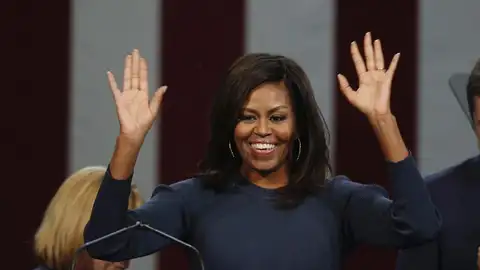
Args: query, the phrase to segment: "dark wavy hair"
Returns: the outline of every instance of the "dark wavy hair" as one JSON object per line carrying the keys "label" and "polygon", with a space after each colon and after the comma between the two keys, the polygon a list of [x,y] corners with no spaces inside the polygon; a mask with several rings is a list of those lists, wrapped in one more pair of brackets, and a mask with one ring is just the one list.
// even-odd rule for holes
{"label": "dark wavy hair", "polygon": [[[329,139],[329,133],[325,121],[314,97],[314,93],[310,82],[304,70],[293,60],[283,56],[264,53],[251,53],[243,56],[236,60],[228,70],[223,83],[216,94],[211,113],[210,126],[210,139],[205,157],[200,163],[201,177],[208,186],[216,188],[225,187],[232,175],[239,172],[242,161],[238,154],[232,157],[229,147],[229,143],[234,141],[234,130],[237,124],[244,105],[251,92],[261,84],[272,82],[283,82],[287,88],[292,102],[295,119],[296,136],[301,142],[301,153],[297,161],[298,143],[295,151],[290,151],[288,161],[290,172],[288,184],[279,190],[274,200],[278,207],[294,207],[301,203],[305,197],[322,189],[326,180],[331,172],[328,143]],[[233,152],[238,153],[235,144],[231,143]]]}
{"label": "dark wavy hair", "polygon": [[475,103],[474,101],[475,97],[480,97],[480,59],[479,59],[472,70],[468,80],[467,89],[467,99],[471,118],[474,120],[475,108]]}

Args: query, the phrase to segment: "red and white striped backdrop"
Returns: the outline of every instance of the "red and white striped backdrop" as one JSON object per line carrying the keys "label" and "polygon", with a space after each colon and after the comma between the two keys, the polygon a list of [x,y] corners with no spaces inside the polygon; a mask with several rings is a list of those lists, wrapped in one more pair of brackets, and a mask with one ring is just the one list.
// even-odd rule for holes
{"label": "red and white striped backdrop", "polygon": [[[335,78],[337,72],[345,73],[354,80],[353,66],[349,54],[349,43],[354,40],[360,41],[366,31],[372,31],[375,38],[381,38],[387,59],[397,52],[402,53],[393,89],[392,105],[405,139],[418,161],[422,173],[430,173],[466,158],[477,152],[474,136],[449,90],[447,80],[453,72],[468,71],[480,54],[480,37],[477,33],[479,1],[465,0],[460,4],[446,0],[359,1],[339,0],[246,0],[164,1],[90,0],[36,2],[29,0],[23,6],[17,5],[19,13],[5,12],[7,41],[3,46],[9,73],[5,83],[6,121],[8,128],[1,134],[8,143],[3,148],[5,200],[19,206],[7,207],[7,214],[15,218],[15,226],[7,236],[9,248],[22,255],[22,260],[14,262],[17,269],[28,269],[34,263],[30,259],[31,241],[47,203],[66,174],[86,165],[107,164],[118,129],[113,103],[106,83],[105,72],[109,68],[121,77],[123,54],[138,47],[150,63],[150,85],[168,84],[170,88],[165,98],[161,119],[148,136],[139,159],[135,180],[146,198],[158,182],[170,183],[182,179],[194,172],[207,140],[208,111],[213,93],[222,74],[235,58],[246,52],[265,51],[285,54],[295,59],[306,69],[316,90],[316,97],[329,125],[332,135],[332,154],[336,172],[347,175],[359,182],[380,184],[387,187],[383,160],[374,137],[365,119],[338,94]],[[347,269],[393,269],[395,255],[393,251],[363,249],[350,259]],[[152,256],[134,261],[132,268],[143,270],[164,269],[187,269],[177,248],[164,251],[159,262]],[[7,5],[7,10],[13,10],[13,5]]]}

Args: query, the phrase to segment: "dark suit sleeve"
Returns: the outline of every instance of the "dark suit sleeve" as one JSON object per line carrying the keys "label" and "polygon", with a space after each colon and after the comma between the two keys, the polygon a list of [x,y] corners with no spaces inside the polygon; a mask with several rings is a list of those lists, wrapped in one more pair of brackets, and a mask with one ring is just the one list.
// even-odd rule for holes
{"label": "dark suit sleeve", "polygon": [[[85,242],[93,240],[117,230],[133,224],[138,220],[181,239],[185,231],[184,221],[184,206],[180,188],[175,188],[171,186],[161,185],[155,189],[151,198],[139,208],[132,211],[127,210],[131,188],[131,177],[127,180],[116,180],[112,179],[109,168],[106,173],[95,201],[93,207],[90,219],[84,231]],[[155,252],[171,243],[169,240],[142,228],[136,228],[132,230],[90,246],[87,250],[91,257],[109,261],[120,261],[148,255]]]}
{"label": "dark suit sleeve", "polygon": [[388,169],[392,190],[392,199],[388,199],[388,194],[383,188],[373,185],[365,185],[352,182],[345,178],[339,180],[337,189],[344,197],[344,232],[352,243],[363,243],[400,248],[414,246],[435,239],[440,229],[441,223],[440,217],[431,200],[423,180],[415,165],[414,159],[410,156],[397,163],[388,162]]}
{"label": "dark suit sleeve", "polygon": [[413,247],[408,249],[400,250],[397,257],[396,270],[439,270],[439,247],[437,241],[433,241],[426,244],[417,247]]}

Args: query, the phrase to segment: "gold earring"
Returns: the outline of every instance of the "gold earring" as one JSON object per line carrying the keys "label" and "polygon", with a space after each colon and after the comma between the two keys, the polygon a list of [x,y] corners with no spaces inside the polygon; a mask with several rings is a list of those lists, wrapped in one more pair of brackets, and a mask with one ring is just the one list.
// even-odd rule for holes
{"label": "gold earring", "polygon": [[230,152],[232,157],[235,158],[235,156],[231,146],[231,145],[230,141],[229,144],[228,144]]}
{"label": "gold earring", "polygon": [[301,154],[301,149],[302,147],[301,142],[299,138],[297,138],[299,145],[298,153],[296,159],[297,162],[300,158]]}

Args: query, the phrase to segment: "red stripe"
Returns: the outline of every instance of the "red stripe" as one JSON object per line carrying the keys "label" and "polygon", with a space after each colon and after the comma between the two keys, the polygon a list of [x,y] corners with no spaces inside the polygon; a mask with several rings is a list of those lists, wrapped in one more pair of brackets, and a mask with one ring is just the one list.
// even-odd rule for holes
{"label": "red stripe", "polygon": [[[349,52],[350,43],[354,40],[363,45],[363,36],[366,31],[372,31],[374,38],[381,38],[386,58],[389,62],[394,53],[401,52],[401,57],[395,78],[392,92],[392,109],[400,126],[402,134],[409,148],[415,154],[416,132],[417,73],[417,48],[418,10],[417,1],[413,0],[395,1],[364,1],[338,0],[337,5],[337,56],[336,60],[337,71],[347,75],[352,83],[356,83],[356,76]],[[385,162],[371,128],[364,117],[355,109],[349,105],[341,94],[337,94],[336,101],[336,113],[337,119],[335,147],[336,167],[337,174],[345,174],[355,181],[365,183],[375,183],[388,188],[389,184],[386,177]],[[349,259],[346,269],[364,269],[377,270],[394,269],[395,254],[393,250],[362,248]]]}
{"label": "red stripe", "polygon": [[[161,120],[161,141],[159,149],[161,162],[160,171],[160,183],[171,183],[188,177],[197,171],[197,164],[203,156],[208,140],[208,119],[211,100],[223,74],[235,59],[243,53],[244,37],[244,0],[213,0],[205,1],[191,0],[187,1],[169,0],[164,0],[162,10],[162,32],[161,36],[162,46],[162,83],[168,85],[169,89],[164,99]],[[185,259],[180,249],[173,248],[162,251],[161,262],[161,269],[187,269]]]}
{"label": "red stripe", "polygon": [[[6,203],[3,208],[2,230],[9,233],[2,233],[2,245],[12,252],[7,254],[16,254],[19,259],[5,257],[2,261],[2,269],[33,269],[36,263],[33,256],[33,237],[48,203],[65,177],[67,169],[69,78],[69,49],[70,1],[56,0],[43,2],[30,0],[28,1],[8,1],[2,4],[0,15],[2,19],[2,39],[1,46],[3,66],[2,73],[2,132],[0,132],[2,165],[2,201]],[[19,9],[13,11],[14,6]]]}

